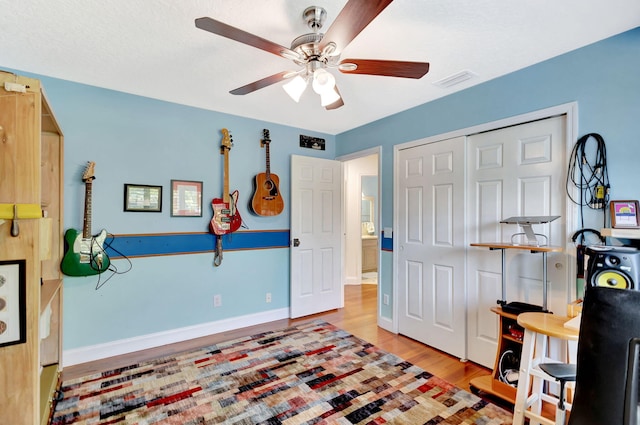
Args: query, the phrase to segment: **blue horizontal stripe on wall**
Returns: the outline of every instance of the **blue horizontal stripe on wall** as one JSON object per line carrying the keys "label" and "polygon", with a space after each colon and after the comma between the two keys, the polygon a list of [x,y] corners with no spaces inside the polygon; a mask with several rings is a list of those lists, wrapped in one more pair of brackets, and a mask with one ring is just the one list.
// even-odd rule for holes
{"label": "blue horizontal stripe on wall", "polygon": [[[105,243],[105,249],[109,257],[113,259],[128,257],[135,257],[188,254],[192,253],[211,252],[215,251],[216,238],[212,233],[169,233],[167,234],[113,235]],[[281,248],[289,248],[289,230],[276,230],[274,231],[240,231],[222,236],[223,250],[228,251],[241,250]]]}
{"label": "blue horizontal stripe on wall", "polygon": [[392,236],[390,237],[385,237],[384,232],[385,231],[382,231],[381,250],[386,251],[393,251],[393,240]]}

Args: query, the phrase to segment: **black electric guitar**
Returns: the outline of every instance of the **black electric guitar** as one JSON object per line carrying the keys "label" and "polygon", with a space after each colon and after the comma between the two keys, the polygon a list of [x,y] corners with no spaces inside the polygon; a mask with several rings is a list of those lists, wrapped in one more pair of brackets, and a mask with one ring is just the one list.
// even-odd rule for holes
{"label": "black electric guitar", "polygon": [[104,242],[107,236],[107,232],[103,229],[98,235],[93,236],[91,232],[91,213],[92,191],[92,182],[95,178],[94,173],[95,162],[88,162],[82,177],[85,187],[84,214],[83,231],[79,232],[74,229],[68,229],[65,233],[65,252],[61,264],[61,269],[64,274],[71,276],[87,276],[99,274],[105,271],[110,266],[110,261],[103,247]]}
{"label": "black electric guitar", "polygon": [[266,172],[255,175],[255,191],[253,196],[251,205],[253,210],[257,215],[264,216],[274,216],[280,214],[284,208],[284,202],[279,190],[279,177],[275,174],[271,173],[270,168],[270,146],[269,129],[263,129],[263,138],[261,141],[261,146],[266,148]]}

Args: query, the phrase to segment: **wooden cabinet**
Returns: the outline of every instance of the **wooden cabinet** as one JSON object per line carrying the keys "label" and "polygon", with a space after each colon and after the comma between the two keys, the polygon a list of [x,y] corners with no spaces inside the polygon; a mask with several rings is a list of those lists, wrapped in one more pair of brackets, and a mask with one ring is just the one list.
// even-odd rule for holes
{"label": "wooden cabinet", "polygon": [[377,271],[377,244],[378,240],[377,237],[362,237],[362,272],[373,272]]}
{"label": "wooden cabinet", "polygon": [[[43,93],[38,80],[0,71],[0,261],[25,260],[25,302],[17,307],[24,312],[25,341],[0,347],[0,423],[16,425],[48,424],[52,398],[59,384],[62,346],[62,277],[59,266],[63,251],[63,136]],[[12,236],[11,231],[17,204],[17,236]]]}

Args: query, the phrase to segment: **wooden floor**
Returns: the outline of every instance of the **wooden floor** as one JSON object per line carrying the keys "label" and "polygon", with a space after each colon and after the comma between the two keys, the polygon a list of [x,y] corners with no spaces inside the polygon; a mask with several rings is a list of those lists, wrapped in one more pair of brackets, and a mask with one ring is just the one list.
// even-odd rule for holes
{"label": "wooden floor", "polygon": [[[471,362],[462,362],[456,358],[401,335],[397,335],[377,327],[376,309],[377,301],[376,297],[377,285],[347,285],[345,289],[345,308],[340,309],[298,319],[285,319],[196,339],[78,365],[68,367],[63,370],[63,380],[121,367],[144,360],[224,341],[265,331],[280,329],[289,325],[301,323],[319,318],[333,324],[338,327],[410,362],[461,388],[469,390],[469,381],[477,376],[490,374],[490,370]],[[511,409],[510,405],[505,405],[498,400],[490,400],[498,403],[504,408]]]}

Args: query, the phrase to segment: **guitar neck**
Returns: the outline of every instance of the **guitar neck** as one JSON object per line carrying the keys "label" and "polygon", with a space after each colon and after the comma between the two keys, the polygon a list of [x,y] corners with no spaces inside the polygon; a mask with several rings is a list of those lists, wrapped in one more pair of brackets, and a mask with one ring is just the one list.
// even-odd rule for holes
{"label": "guitar neck", "polygon": [[270,143],[266,143],[266,147],[265,145],[266,151],[266,178],[269,179],[270,179]]}
{"label": "guitar neck", "polygon": [[90,238],[92,234],[91,228],[91,224],[92,216],[91,218],[92,190],[92,180],[85,181],[85,195],[84,208],[83,231],[83,238],[86,239]]}
{"label": "guitar neck", "polygon": [[231,200],[230,196],[229,183],[229,149],[223,148],[224,162],[223,190],[223,201],[228,204],[229,204]]}

